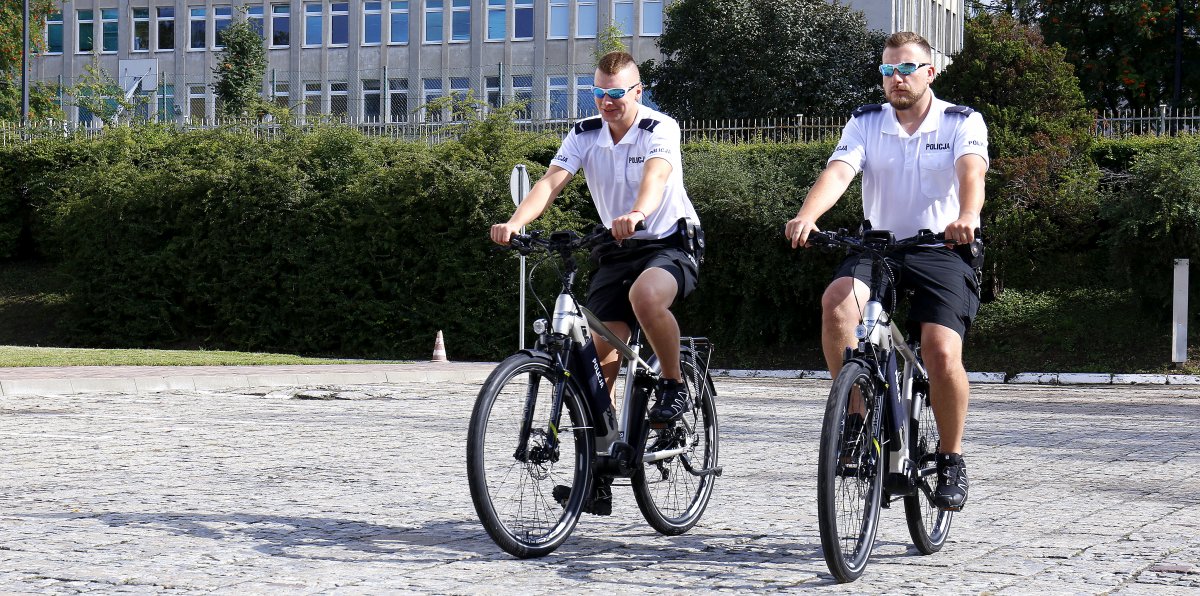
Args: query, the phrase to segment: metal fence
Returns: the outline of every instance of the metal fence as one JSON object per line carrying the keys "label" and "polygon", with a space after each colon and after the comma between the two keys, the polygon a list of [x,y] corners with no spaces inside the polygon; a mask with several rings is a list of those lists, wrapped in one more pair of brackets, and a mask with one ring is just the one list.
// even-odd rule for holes
{"label": "metal fence", "polygon": [[[811,142],[838,138],[846,122],[846,117],[814,117],[799,115],[785,118],[680,121],[684,142]],[[367,136],[394,138],[434,143],[456,138],[470,121],[483,115],[491,106],[485,104],[469,118],[458,118],[448,109],[443,120],[431,121],[381,122],[377,119],[366,121],[347,114],[328,114],[294,116],[288,127],[305,129],[336,124],[353,126]],[[1095,120],[1092,131],[1097,138],[1122,138],[1134,136],[1156,136],[1200,133],[1200,109],[1169,110],[1164,107],[1157,110],[1135,110],[1104,113]],[[69,121],[50,121],[24,126],[12,123],[0,123],[0,146],[51,136],[93,137],[110,128],[92,120],[93,124],[85,125]],[[237,125],[263,138],[270,138],[287,128],[268,119],[257,121],[206,118],[172,118],[163,120],[181,130],[207,129]],[[518,119],[512,123],[517,131],[562,137],[577,119],[571,118],[555,119]],[[156,120],[144,112],[136,112],[123,123]]]}
{"label": "metal fence", "polygon": [[1173,136],[1181,134],[1193,134],[1200,133],[1200,111],[1195,108],[1173,109],[1162,103],[1156,108],[1149,108],[1115,111],[1105,110],[1095,121],[1092,132],[1096,138],[1124,138],[1134,136]]}

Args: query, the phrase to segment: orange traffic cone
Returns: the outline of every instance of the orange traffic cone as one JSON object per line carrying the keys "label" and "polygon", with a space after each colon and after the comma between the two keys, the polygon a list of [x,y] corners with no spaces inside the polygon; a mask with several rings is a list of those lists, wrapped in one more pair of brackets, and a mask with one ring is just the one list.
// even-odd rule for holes
{"label": "orange traffic cone", "polygon": [[433,362],[449,362],[445,348],[443,338],[443,334],[441,330],[437,332],[433,354],[431,360]]}

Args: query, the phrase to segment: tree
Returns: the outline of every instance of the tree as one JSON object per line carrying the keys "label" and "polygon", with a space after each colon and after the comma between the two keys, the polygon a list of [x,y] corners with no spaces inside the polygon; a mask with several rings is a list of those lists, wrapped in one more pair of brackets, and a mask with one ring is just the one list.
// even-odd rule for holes
{"label": "tree", "polygon": [[1034,29],[1020,24],[1007,14],[982,13],[966,23],[963,48],[934,83],[940,97],[979,110],[989,128],[989,152],[991,159],[984,216],[985,235],[992,248],[992,291],[1001,290],[1008,279],[1023,280],[1041,266],[1082,251],[1097,236],[1098,204],[1094,190],[1099,173],[1089,158],[1091,116],[1063,48],[1047,44]]}
{"label": "tree", "polygon": [[1110,109],[1155,107],[1159,104],[1195,105],[1200,98],[1200,41],[1196,28],[1200,21],[1200,2],[1193,0],[1040,0],[1042,12],[1039,22],[1041,30],[1048,43],[1058,43],[1067,49],[1067,59],[1076,65],[1083,91],[1093,105]]}
{"label": "tree", "polygon": [[[0,0],[0,120],[17,121],[21,115],[21,70],[23,46],[22,32],[23,24],[23,0]],[[45,17],[56,10],[53,0],[29,0],[30,18],[29,28],[31,52],[36,51],[44,45],[44,39],[40,32],[44,30]],[[30,83],[30,117],[34,119],[55,115],[59,111],[53,103],[54,89],[48,85]]]}
{"label": "tree", "polygon": [[846,113],[861,104],[882,101],[879,75],[876,69],[886,36],[881,32],[867,30],[864,14],[825,0],[679,0],[668,9],[665,29],[657,44],[665,57],[660,64],[649,60],[643,67],[643,74],[661,108],[677,118],[749,118],[811,114]]}
{"label": "tree", "polygon": [[1179,106],[1194,106],[1200,103],[1200,55],[1200,0],[972,0],[972,9],[978,13],[1007,14],[1026,24],[1035,24],[1048,44],[1058,43],[1065,48],[1067,60],[1075,65],[1082,91],[1092,106],[1111,109],[1134,108],[1153,108],[1163,103]]}
{"label": "tree", "polygon": [[69,90],[70,94],[75,98],[75,105],[91,113],[106,125],[112,125],[118,123],[123,115],[135,113],[139,107],[149,104],[154,98],[150,96],[137,96],[127,97],[120,83],[115,79],[100,65],[99,54],[94,54],[92,62],[84,67],[84,72]]}
{"label": "tree", "polygon": [[219,41],[225,48],[218,54],[213,72],[217,79],[212,85],[223,115],[233,117],[258,116],[269,111],[261,97],[261,90],[266,69],[267,59],[262,38],[242,14],[239,19],[221,32]]}
{"label": "tree", "polygon": [[593,53],[594,63],[598,63],[603,56],[612,52],[623,52],[628,50],[622,40],[623,34],[620,28],[615,25],[615,23],[610,22],[608,26],[602,29],[597,36],[596,45]]}

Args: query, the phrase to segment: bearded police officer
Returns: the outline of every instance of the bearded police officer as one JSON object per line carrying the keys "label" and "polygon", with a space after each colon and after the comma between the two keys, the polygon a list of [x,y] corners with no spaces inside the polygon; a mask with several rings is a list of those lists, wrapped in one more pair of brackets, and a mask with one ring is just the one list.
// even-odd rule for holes
{"label": "bearded police officer", "polygon": [[[890,230],[899,238],[912,236],[922,229],[945,232],[946,241],[963,245],[973,241],[984,199],[984,177],[988,168],[987,131],[981,116],[969,108],[938,100],[929,86],[936,73],[928,41],[914,32],[899,32],[888,37],[880,66],[887,104],[866,106],[856,109],[827,165],[811,189],[796,217],[788,222],[785,232],[794,247],[806,244],[818,218],[834,205],[861,171],[864,217],[875,229]],[[961,447],[969,396],[968,379],[962,361],[963,340],[980,304],[975,269],[957,253],[941,245],[934,247],[920,247],[900,253],[899,287],[915,290],[908,317],[920,336],[923,358],[930,377],[930,396],[940,437],[937,458],[939,478],[934,501],[941,509],[960,510],[967,499],[968,482]],[[822,345],[831,374],[836,376],[841,367],[844,349],[855,345],[854,329],[869,295],[870,264],[853,255],[844,262],[823,295]]]}
{"label": "bearded police officer", "polygon": [[[577,122],[566,137],[548,169],[509,220],[491,227],[490,238],[498,244],[507,244],[512,236],[544,211],[581,167],[602,222],[611,227],[613,237],[620,242],[596,248],[591,258],[596,263],[586,305],[619,337],[627,340],[635,323],[640,326],[660,361],[662,373],[649,419],[658,423],[675,420],[692,407],[680,372],[680,330],[669,306],[695,289],[698,278],[698,246],[687,239],[699,237],[699,219],[683,187],[679,126],[674,119],[640,104],[642,89],[639,70],[630,53],[612,52],[601,58],[595,73],[593,96],[600,115]],[[608,386],[613,387],[619,364],[618,354],[601,336],[592,334]],[[607,515],[611,509],[610,479],[600,478],[586,511]],[[554,496],[565,502],[568,487],[559,487]]]}

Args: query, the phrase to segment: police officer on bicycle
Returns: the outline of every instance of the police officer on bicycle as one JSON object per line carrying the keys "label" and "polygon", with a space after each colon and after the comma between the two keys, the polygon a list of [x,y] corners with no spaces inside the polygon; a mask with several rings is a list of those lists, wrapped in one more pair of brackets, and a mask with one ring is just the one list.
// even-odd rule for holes
{"label": "police officer on bicycle", "polygon": [[[809,192],[797,216],[788,222],[785,232],[794,247],[806,244],[818,218],[833,206],[861,170],[864,217],[877,229],[892,231],[897,238],[913,236],[921,229],[944,231],[947,242],[964,245],[974,242],[984,200],[984,178],[989,164],[986,127],[981,116],[969,108],[938,100],[929,86],[936,74],[928,41],[914,32],[897,32],[887,39],[880,67],[887,104],[866,105],[855,110],[825,168]],[[968,483],[961,445],[968,405],[969,383],[962,361],[963,341],[980,305],[975,267],[959,254],[940,244],[900,253],[899,288],[914,290],[908,318],[919,333],[923,359],[929,373],[930,395],[940,437],[937,459],[938,481],[933,503],[945,510],[959,510],[967,500]],[[834,378],[840,369],[845,348],[856,345],[854,330],[869,295],[870,260],[856,254],[844,261],[822,297],[822,341],[824,356]]]}
{"label": "police officer on bicycle", "polygon": [[[490,240],[503,245],[523,226],[538,218],[581,167],[602,222],[610,226],[617,244],[604,245],[593,251],[594,270],[586,304],[619,337],[628,341],[633,325],[639,324],[661,364],[661,377],[649,418],[656,423],[674,421],[693,406],[681,377],[679,327],[669,307],[695,290],[703,244],[698,216],[683,187],[679,126],[674,119],[639,103],[643,89],[638,68],[631,54],[615,51],[602,57],[595,72],[593,95],[600,115],[577,122],[569,132],[547,170],[508,221],[491,226]],[[620,357],[602,337],[592,334],[608,386],[613,388]],[[593,513],[606,513],[612,501],[606,485],[598,487]]]}

